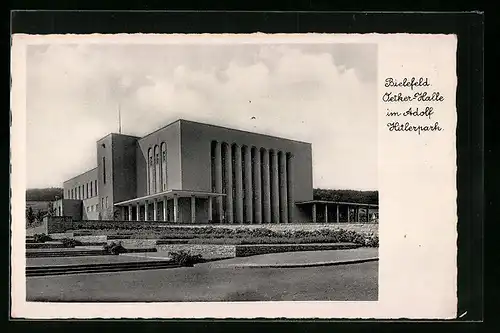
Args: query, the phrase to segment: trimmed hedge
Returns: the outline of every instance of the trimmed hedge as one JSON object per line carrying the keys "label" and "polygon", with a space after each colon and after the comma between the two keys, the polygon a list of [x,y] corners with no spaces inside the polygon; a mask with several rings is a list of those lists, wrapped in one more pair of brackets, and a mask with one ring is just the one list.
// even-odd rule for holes
{"label": "trimmed hedge", "polygon": [[36,243],[44,243],[48,241],[52,241],[53,240],[50,236],[43,233],[41,234],[37,234],[33,235],[33,242]]}
{"label": "trimmed hedge", "polygon": [[150,229],[143,229],[139,228],[136,232],[131,233],[128,229],[115,231],[107,230],[99,233],[110,235],[109,239],[122,239],[126,238],[139,239],[158,239],[167,241],[172,240],[179,242],[182,240],[190,244],[283,244],[288,243],[292,244],[305,243],[352,243],[359,244],[363,246],[378,247],[379,240],[377,235],[373,234],[358,232],[352,230],[338,229],[297,230],[277,231],[271,230],[264,227],[260,228],[228,228],[207,226],[205,227],[163,227],[161,228],[150,226]]}
{"label": "trimmed hedge", "polygon": [[201,254],[199,254],[193,255],[186,251],[182,250],[181,251],[175,252],[169,252],[169,255],[172,261],[177,264],[183,266],[192,266],[197,263],[203,262],[203,258]]}
{"label": "trimmed hedge", "polygon": [[76,246],[80,246],[84,244],[82,242],[75,239],[68,238],[64,238],[59,241],[62,242],[63,246],[67,248],[73,248]]}
{"label": "trimmed hedge", "polygon": [[121,242],[115,243],[116,242],[112,242],[103,246],[103,250],[107,252],[108,254],[117,255],[121,253],[126,253],[127,251],[128,250],[123,247]]}

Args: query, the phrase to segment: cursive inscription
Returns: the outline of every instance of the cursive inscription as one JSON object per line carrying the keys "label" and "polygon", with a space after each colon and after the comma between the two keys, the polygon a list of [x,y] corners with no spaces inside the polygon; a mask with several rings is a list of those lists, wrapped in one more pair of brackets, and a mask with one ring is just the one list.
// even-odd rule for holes
{"label": "cursive inscription", "polygon": [[386,124],[389,131],[394,133],[409,132],[413,132],[419,135],[430,132],[441,132],[443,129],[437,120],[433,119],[436,114],[436,109],[446,98],[438,91],[426,91],[431,85],[430,79],[425,77],[415,78],[416,77],[398,79],[390,77],[384,79],[384,86],[392,91],[384,91],[381,97],[382,101],[389,106],[386,110],[386,117],[393,118]]}

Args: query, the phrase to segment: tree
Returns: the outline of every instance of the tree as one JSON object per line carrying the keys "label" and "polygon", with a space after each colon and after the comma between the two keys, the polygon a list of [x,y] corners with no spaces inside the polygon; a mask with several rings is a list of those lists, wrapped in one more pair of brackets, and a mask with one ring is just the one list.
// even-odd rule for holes
{"label": "tree", "polygon": [[26,209],[26,218],[28,225],[30,225],[34,223],[36,218],[36,216],[31,206]]}
{"label": "tree", "polygon": [[47,217],[48,216],[50,217],[55,215],[56,211],[57,210],[53,207],[53,203],[51,201],[48,205]]}
{"label": "tree", "polygon": [[45,213],[43,211],[39,210],[36,214],[36,221],[40,222],[42,221],[44,216],[45,216]]}
{"label": "tree", "polygon": [[113,218],[116,222],[117,221],[121,220],[121,213],[119,209],[117,208],[115,208],[113,212]]}

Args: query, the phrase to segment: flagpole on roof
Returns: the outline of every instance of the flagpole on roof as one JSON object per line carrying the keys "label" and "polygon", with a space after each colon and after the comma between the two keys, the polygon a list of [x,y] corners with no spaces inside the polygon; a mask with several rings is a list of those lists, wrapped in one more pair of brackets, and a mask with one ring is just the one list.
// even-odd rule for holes
{"label": "flagpole on roof", "polygon": [[121,134],[121,104],[119,101],[118,106],[118,114],[119,130],[119,134]]}

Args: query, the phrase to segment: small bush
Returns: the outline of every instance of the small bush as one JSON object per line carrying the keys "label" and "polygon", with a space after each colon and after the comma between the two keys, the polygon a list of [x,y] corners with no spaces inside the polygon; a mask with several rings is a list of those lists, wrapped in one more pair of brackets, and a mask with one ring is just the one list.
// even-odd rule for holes
{"label": "small bush", "polygon": [[183,250],[182,250],[178,252],[169,252],[169,255],[174,263],[178,264],[182,266],[191,266],[202,261],[203,261],[203,259],[202,255],[198,254],[197,255],[193,255]]}
{"label": "small bush", "polygon": [[118,243],[112,242],[104,245],[103,248],[106,252],[113,255],[117,255],[121,253],[125,253],[127,252],[126,248],[123,247],[121,242],[116,242]]}
{"label": "small bush", "polygon": [[44,243],[48,241],[52,241],[53,240],[50,236],[43,233],[41,234],[35,234],[33,237],[35,243]]}
{"label": "small bush", "polygon": [[63,238],[65,239],[61,239],[62,244],[67,248],[74,248],[75,246],[79,246],[83,245],[82,242],[77,240],[68,238]]}

